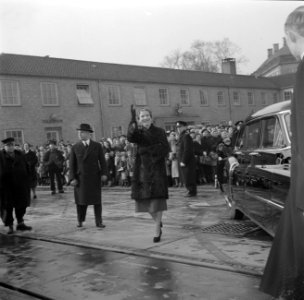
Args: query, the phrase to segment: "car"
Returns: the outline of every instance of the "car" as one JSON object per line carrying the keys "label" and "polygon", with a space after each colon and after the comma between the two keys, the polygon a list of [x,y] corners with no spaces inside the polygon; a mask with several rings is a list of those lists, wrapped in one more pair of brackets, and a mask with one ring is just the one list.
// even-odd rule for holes
{"label": "car", "polygon": [[226,172],[227,176],[227,182],[224,186],[225,194],[225,199],[229,207],[231,219],[241,219],[246,216],[272,236],[274,236],[282,211],[284,208],[290,185],[291,147],[291,131],[290,127],[291,105],[291,101],[282,101],[268,106],[252,114],[245,120],[236,140],[235,148],[232,155],[228,160]]}

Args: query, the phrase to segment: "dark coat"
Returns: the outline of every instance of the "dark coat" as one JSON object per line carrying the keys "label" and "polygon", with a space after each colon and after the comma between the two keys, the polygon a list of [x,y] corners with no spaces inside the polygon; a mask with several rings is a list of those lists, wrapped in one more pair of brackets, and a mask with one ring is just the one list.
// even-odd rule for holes
{"label": "dark coat", "polygon": [[134,172],[132,180],[132,190],[131,197],[138,201],[148,199],[168,199],[168,188],[166,171],[165,160],[170,150],[165,131],[162,129],[151,125],[149,129],[142,128],[138,128],[135,123],[131,123],[128,130],[127,138],[131,143],[135,143],[137,146],[134,168]]}
{"label": "dark coat", "polygon": [[304,139],[302,130],[303,126],[304,112],[304,62],[302,61],[297,69],[294,97],[292,101],[291,114],[291,121],[292,141],[291,148],[292,152],[291,167],[291,181],[289,194],[276,233],[263,276],[261,284],[261,290],[275,297],[281,296],[285,299],[289,299],[298,300],[303,299],[304,291],[304,240],[303,236],[304,224],[304,183]]}
{"label": "dark coat", "polygon": [[28,207],[30,204],[30,184],[29,169],[25,159],[24,154],[20,151],[14,150],[15,157],[13,158],[3,149],[0,153],[0,203],[1,211],[4,209],[9,207],[20,208]]}
{"label": "dark coat", "polygon": [[48,170],[56,170],[63,171],[64,166],[64,162],[65,160],[62,152],[56,148],[52,150],[48,150],[44,155],[43,159],[43,163],[47,171]]}
{"label": "dark coat", "polygon": [[194,146],[193,141],[189,134],[185,132],[183,132],[180,136],[177,144],[178,146],[178,157],[179,165],[182,161],[186,166],[185,167],[181,167],[180,169],[182,173],[183,181],[185,183],[186,187],[189,186],[196,186],[196,161],[194,153]]}
{"label": "dark coat", "polygon": [[100,143],[91,140],[88,148],[85,147],[82,142],[78,142],[72,147],[70,155],[69,168],[70,166],[69,181],[77,179],[79,183],[74,189],[75,203],[81,205],[90,205],[101,204],[101,175],[108,175],[103,149]]}
{"label": "dark coat", "polygon": [[29,168],[30,176],[30,184],[31,188],[33,188],[37,186],[37,173],[36,168],[38,165],[38,158],[35,152],[31,150],[28,151],[28,152],[24,154],[25,158]]}

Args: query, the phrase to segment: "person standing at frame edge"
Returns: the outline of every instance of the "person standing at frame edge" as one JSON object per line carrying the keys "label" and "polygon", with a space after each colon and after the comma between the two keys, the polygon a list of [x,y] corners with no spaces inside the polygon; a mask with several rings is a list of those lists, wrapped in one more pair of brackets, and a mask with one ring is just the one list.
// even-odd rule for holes
{"label": "person standing at frame edge", "polygon": [[168,188],[165,160],[170,151],[170,149],[165,131],[161,128],[157,127],[152,124],[152,114],[150,110],[146,108],[139,109],[137,121],[136,119],[136,112],[132,104],[131,109],[131,121],[128,129],[127,138],[129,142],[136,144],[136,153],[131,190],[131,198],[135,200],[135,208],[136,212],[148,212],[152,217],[155,222],[155,235],[153,239],[154,243],[160,242],[162,234],[162,219],[163,211],[167,210]]}
{"label": "person standing at frame edge", "polygon": [[31,199],[30,194],[30,171],[24,155],[21,151],[14,149],[14,138],[10,137],[3,140],[4,149],[0,151],[0,214],[5,226],[9,227],[7,234],[12,234],[14,231],[13,222],[14,224],[13,212],[15,212],[17,223],[16,229],[22,231],[30,230],[33,228],[24,224],[24,215],[25,217],[27,207],[30,206]]}
{"label": "person standing at frame edge", "polygon": [[77,221],[78,219],[77,227],[82,227],[85,220],[88,205],[94,205],[95,222],[97,227],[104,228],[105,226],[102,221],[101,181],[106,182],[107,180],[107,168],[104,153],[101,144],[92,140],[91,137],[93,131],[90,125],[84,123],[77,129],[80,141],[72,146],[69,163],[70,169],[69,181],[72,186],[74,186],[74,194],[77,211]]}
{"label": "person standing at frame edge", "polygon": [[302,132],[304,115],[304,5],[290,13],[286,20],[285,27],[286,42],[293,56],[300,62],[297,70],[295,88],[291,108],[291,130],[292,134],[291,151],[291,177],[290,188],[286,203],[275,235],[273,243],[264,272],[260,286],[260,290],[276,298],[290,300],[304,300],[304,238],[303,236],[304,226],[304,137]]}

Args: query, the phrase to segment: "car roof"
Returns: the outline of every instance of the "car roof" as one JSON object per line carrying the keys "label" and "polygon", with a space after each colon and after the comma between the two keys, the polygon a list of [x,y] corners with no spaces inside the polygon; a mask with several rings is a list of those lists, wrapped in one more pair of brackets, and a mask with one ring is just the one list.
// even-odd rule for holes
{"label": "car roof", "polygon": [[286,100],[288,101],[284,101],[270,105],[254,113],[250,116],[248,118],[246,121],[247,121],[263,116],[268,115],[272,115],[278,113],[282,111],[289,110],[291,109],[291,100]]}

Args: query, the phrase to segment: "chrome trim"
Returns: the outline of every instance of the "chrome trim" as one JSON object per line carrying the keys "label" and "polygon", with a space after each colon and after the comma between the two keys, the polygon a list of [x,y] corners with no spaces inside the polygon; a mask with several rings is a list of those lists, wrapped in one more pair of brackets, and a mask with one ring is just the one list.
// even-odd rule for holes
{"label": "chrome trim", "polygon": [[245,194],[246,194],[256,199],[269,205],[279,209],[282,210],[284,209],[284,206],[278,204],[272,201],[256,195],[252,193],[245,190]]}

